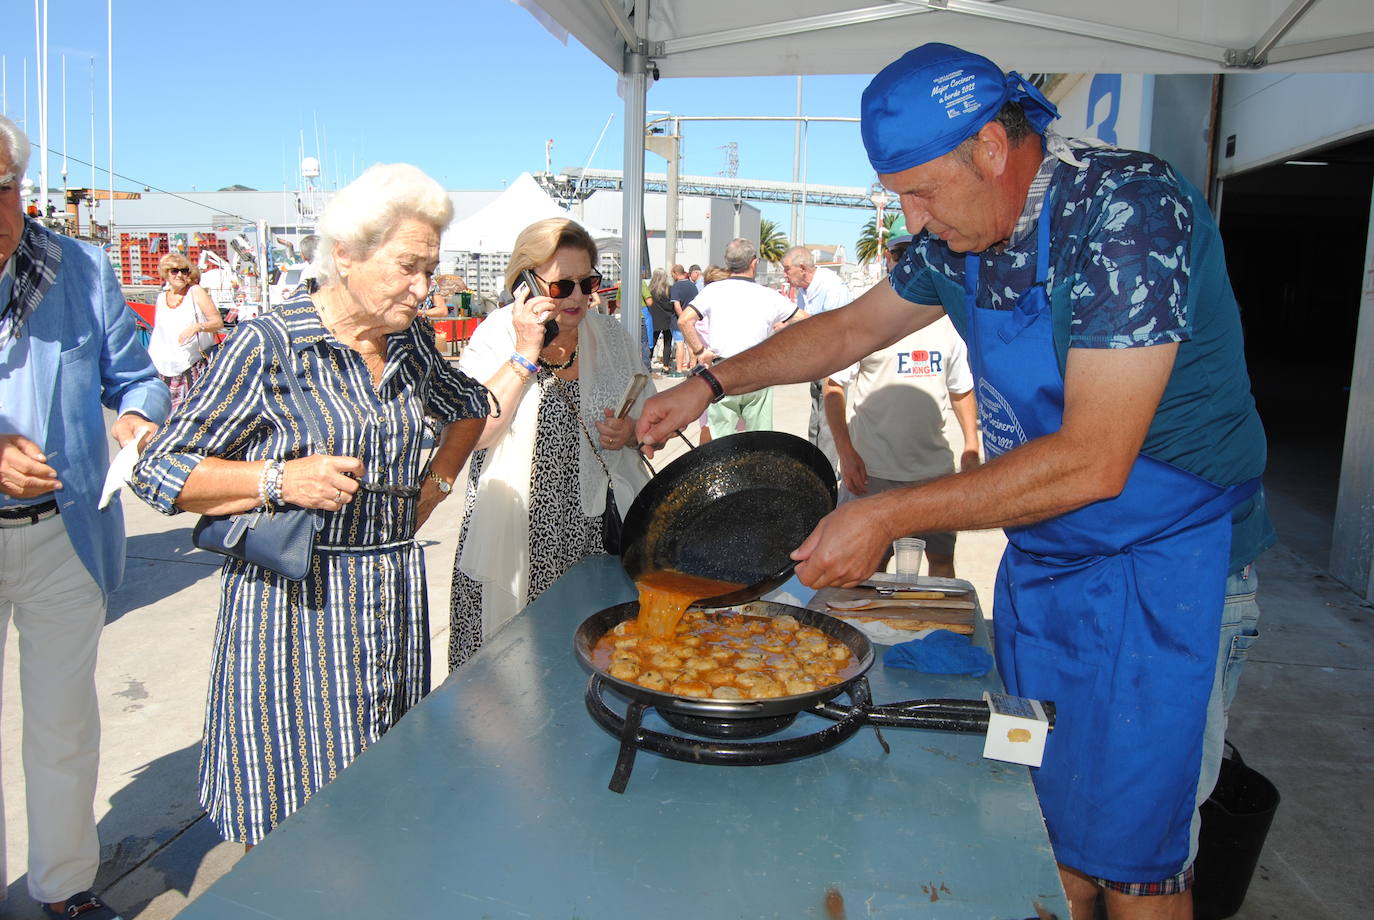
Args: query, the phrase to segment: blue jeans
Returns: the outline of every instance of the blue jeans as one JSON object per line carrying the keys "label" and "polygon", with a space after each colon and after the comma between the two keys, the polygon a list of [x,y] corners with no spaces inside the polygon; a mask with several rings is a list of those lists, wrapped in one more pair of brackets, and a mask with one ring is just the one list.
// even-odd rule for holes
{"label": "blue jeans", "polygon": [[[1203,748],[1203,756],[1196,804],[1201,805],[1211,793],[1218,778],[1223,751],[1228,711],[1237,691],[1239,680],[1251,647],[1258,638],[1259,607],[1257,601],[1258,579],[1255,567],[1252,563],[1239,572],[1228,577],[1222,617],[1215,678],[1209,701]],[[1192,856],[1196,855],[1200,815],[1195,812],[1192,824]]]}
{"label": "blue jeans", "polygon": [[641,307],[641,321],[640,340],[643,362],[646,369],[652,368],[652,350],[653,342],[652,321],[647,307]]}
{"label": "blue jeans", "polygon": [[[1217,781],[1223,751],[1228,708],[1236,693],[1240,676],[1250,649],[1258,637],[1257,625],[1259,614],[1257,600],[1258,578],[1252,563],[1227,579],[1214,682],[1209,699],[1203,743],[1203,753],[1195,802],[1199,807],[1210,795]],[[1192,863],[1197,854],[1201,814],[1195,810],[1191,825],[1191,841],[1188,865],[1177,875],[1152,885],[1152,894],[1170,894],[1186,890],[1192,883]],[[1133,894],[1140,894],[1139,885],[1096,879],[1100,885]]]}

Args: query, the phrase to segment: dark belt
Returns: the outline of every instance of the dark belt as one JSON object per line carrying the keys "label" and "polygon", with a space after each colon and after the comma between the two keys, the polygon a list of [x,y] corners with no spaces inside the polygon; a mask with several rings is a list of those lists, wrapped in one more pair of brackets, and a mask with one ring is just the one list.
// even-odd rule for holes
{"label": "dark belt", "polygon": [[0,528],[12,528],[28,526],[53,517],[58,514],[58,504],[53,498],[46,501],[32,505],[17,507],[0,508]]}

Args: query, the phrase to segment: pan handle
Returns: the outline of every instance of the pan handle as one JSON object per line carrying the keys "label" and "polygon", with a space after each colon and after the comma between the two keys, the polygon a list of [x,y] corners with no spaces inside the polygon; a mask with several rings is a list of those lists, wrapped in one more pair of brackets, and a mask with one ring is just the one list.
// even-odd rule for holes
{"label": "pan handle", "polygon": [[649,379],[648,375],[635,373],[628,385],[615,418],[623,418],[628,414],[637,398],[643,390]]}
{"label": "pan handle", "polygon": [[738,590],[714,597],[696,601],[692,606],[709,607],[723,607],[749,603],[758,600],[761,595],[781,585],[791,577],[797,562],[790,560],[785,566],[773,574],[751,585],[746,586]]}
{"label": "pan handle", "polygon": [[[643,452],[643,444],[637,444],[635,447],[641,461],[649,472],[650,478],[653,478],[657,474],[655,469]],[[692,451],[697,449],[679,428],[675,433],[687,446]]]}

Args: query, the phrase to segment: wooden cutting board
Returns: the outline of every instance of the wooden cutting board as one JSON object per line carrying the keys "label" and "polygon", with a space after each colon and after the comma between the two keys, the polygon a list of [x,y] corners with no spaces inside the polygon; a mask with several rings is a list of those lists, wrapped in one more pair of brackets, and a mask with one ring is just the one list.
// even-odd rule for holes
{"label": "wooden cutting board", "polygon": [[879,622],[896,629],[911,631],[940,628],[970,636],[974,631],[975,603],[971,594],[945,599],[912,599],[904,602],[903,606],[886,606],[856,610],[838,610],[828,607],[827,601],[879,600],[885,598],[872,588],[857,587],[853,588],[825,588],[819,590],[808,604],[808,608],[847,620],[862,622]]}

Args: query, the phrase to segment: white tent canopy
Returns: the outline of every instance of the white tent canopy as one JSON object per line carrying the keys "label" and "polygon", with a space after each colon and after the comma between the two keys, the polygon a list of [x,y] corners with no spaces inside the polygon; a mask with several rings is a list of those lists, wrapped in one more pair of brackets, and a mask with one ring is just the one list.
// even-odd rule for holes
{"label": "white tent canopy", "polygon": [[[552,30],[565,29],[621,76],[625,102],[623,235],[627,240],[643,237],[644,119],[649,78],[875,72],[911,48],[929,41],[945,41],[986,55],[1006,69],[1034,72],[1206,73],[1239,70],[1374,72],[1374,0],[749,0],[514,0]],[[629,246],[623,264],[626,278],[640,274],[638,247]]]}
{"label": "white tent canopy", "polygon": [[527,171],[521,174],[500,196],[467,218],[452,225],[442,235],[440,249],[444,252],[466,252],[491,253],[510,252],[520,231],[533,222],[552,217],[571,218],[571,214],[555,202],[537,183]]}
{"label": "white tent canopy", "polygon": [[613,69],[622,72],[625,47],[644,39],[643,50],[662,77],[851,73],[872,73],[911,48],[928,41],[944,41],[984,54],[1006,69],[1047,72],[1199,73],[1251,68],[1285,71],[1374,71],[1374,3],[1366,0],[966,0],[656,0],[516,0],[527,6],[538,5]]}

